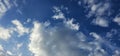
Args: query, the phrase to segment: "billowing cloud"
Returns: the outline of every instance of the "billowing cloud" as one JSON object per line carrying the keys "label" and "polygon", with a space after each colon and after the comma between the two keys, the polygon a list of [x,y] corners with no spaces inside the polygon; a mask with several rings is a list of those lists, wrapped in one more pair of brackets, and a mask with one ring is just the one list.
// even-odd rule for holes
{"label": "billowing cloud", "polygon": [[34,56],[47,56],[47,54],[43,48],[44,43],[43,45],[42,41],[43,43],[43,37],[42,30],[43,32],[42,27],[43,27],[40,23],[34,22],[34,29],[33,27],[32,32],[30,36],[30,41],[31,41],[29,45],[29,49],[33,54],[34,52]]}
{"label": "billowing cloud", "polygon": [[[32,33],[30,35],[30,40],[29,49],[34,55],[35,56],[62,56],[60,55],[65,56],[79,56],[77,55],[82,53],[77,53],[77,51],[73,50],[73,52],[71,48],[73,47],[69,45],[72,45],[72,41],[74,44],[75,40],[74,42],[75,38],[74,40],[74,35],[73,35],[75,32],[69,28],[65,26],[64,25],[61,29],[59,26],[51,28],[47,28],[46,25],[45,27],[43,23],[34,22],[34,28],[32,29]],[[76,34],[75,36],[77,36]],[[73,54],[70,54],[71,53]]]}
{"label": "billowing cloud", "polygon": [[[29,46],[29,50],[33,53],[34,56],[62,56],[60,55],[65,56],[80,56],[78,55],[87,56],[104,56],[115,55],[113,54],[109,54],[109,52],[108,51],[104,49],[102,45],[106,45],[106,47],[109,47],[111,49],[115,48],[114,49],[117,47],[112,46],[109,42],[102,38],[103,37],[98,34],[94,32],[91,32],[90,34],[93,38],[94,36],[94,40],[93,40],[89,42],[87,41],[89,40],[88,36],[87,36],[83,33],[79,31],[80,32],[75,31],[72,29],[68,27],[64,24],[64,21],[61,26],[60,24],[59,26],[59,24],[53,27],[52,27],[49,25],[45,26],[44,23],[36,22],[36,21],[32,24],[34,24],[34,28],[33,26],[32,31],[30,35],[30,42],[28,46]],[[110,51],[112,52],[116,51],[114,50]],[[79,50],[75,50],[77,49],[81,49],[78,51]],[[120,52],[119,50],[118,52]],[[74,48],[75,48],[77,48],[75,49]]]}

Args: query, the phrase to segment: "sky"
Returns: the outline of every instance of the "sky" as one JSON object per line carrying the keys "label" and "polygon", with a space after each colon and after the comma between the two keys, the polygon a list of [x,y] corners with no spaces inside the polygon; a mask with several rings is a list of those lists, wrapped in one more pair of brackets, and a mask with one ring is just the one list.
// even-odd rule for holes
{"label": "sky", "polygon": [[118,0],[0,0],[0,56],[120,56],[120,8],[120,1]]}

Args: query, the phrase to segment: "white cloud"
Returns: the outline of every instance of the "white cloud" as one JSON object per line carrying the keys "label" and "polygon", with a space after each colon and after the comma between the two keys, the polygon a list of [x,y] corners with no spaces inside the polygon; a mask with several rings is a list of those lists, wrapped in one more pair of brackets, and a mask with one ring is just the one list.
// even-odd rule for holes
{"label": "white cloud", "polygon": [[108,27],[109,25],[108,21],[104,18],[98,17],[91,22],[95,25],[97,25],[103,27]]}
{"label": "white cloud", "polygon": [[[66,7],[62,6],[63,7],[58,8],[60,7],[52,7],[54,8],[53,13],[54,11],[55,15],[54,14],[52,18],[57,19],[63,19],[63,23],[69,28],[75,30],[79,30],[79,26],[80,27],[78,23],[76,25],[74,22],[74,18],[67,20],[67,19],[64,15],[64,13],[60,10],[65,9],[68,10],[68,8],[66,9]],[[62,9],[60,9],[60,8],[61,8]]]}
{"label": "white cloud", "polygon": [[[111,13],[110,7],[111,9],[110,4],[110,2],[105,0],[104,1],[94,0],[86,0],[84,1],[86,5],[87,4],[86,8],[88,9],[86,10],[89,10],[87,17],[89,18],[93,16],[96,18],[93,20],[93,23],[102,27],[108,27],[109,25],[109,23],[108,25],[109,21],[107,21],[107,18]],[[103,18],[103,16],[104,16],[104,17]],[[99,19],[98,20],[98,18],[99,18]]]}
{"label": "white cloud", "polygon": [[[34,55],[35,56],[61,56],[62,53],[62,56],[80,56],[78,55],[87,56],[106,56],[110,55],[108,54],[108,50],[107,52],[106,50],[102,48],[102,44],[104,44],[111,49],[115,48],[115,47],[111,45],[108,41],[104,40],[100,35],[94,32],[92,32],[89,34],[95,38],[95,39],[89,42],[88,41],[89,38],[84,33],[80,32],[72,31],[74,30],[70,29],[63,23],[61,27],[61,25],[57,25],[53,27],[45,26],[44,23],[34,22],[34,27],[32,29],[32,33],[31,31],[30,38],[29,49]],[[71,48],[76,48],[81,49],[81,51],[77,51],[77,50]]]}
{"label": "white cloud", "polygon": [[74,30],[79,30],[79,25],[77,24],[72,23],[74,22],[74,19],[73,18],[67,21],[65,21],[63,22],[67,25],[66,26]]}
{"label": "white cloud", "polygon": [[97,34],[93,32],[91,32],[90,35],[91,35],[96,39],[100,39],[101,37]]}
{"label": "white cloud", "polygon": [[61,12],[59,13],[54,15],[52,18],[59,19],[64,19],[65,18],[63,13]]}
{"label": "white cloud", "polygon": [[29,45],[29,49],[34,55],[35,56],[47,56],[47,55],[44,49],[43,50],[43,45],[42,41],[43,41],[42,28],[43,27],[40,23],[36,22],[34,22],[34,29],[33,27],[32,32],[30,36],[30,41],[31,41]]}
{"label": "white cloud", "polygon": [[[74,28],[75,26],[77,24],[74,24],[74,20],[72,19],[69,20],[65,22],[61,22],[60,24],[57,24],[54,26],[49,25],[51,24],[50,22],[40,23],[36,21],[33,22],[34,27],[33,28],[29,28],[31,29],[29,37],[30,42],[29,42],[28,46],[29,52],[30,50],[33,55],[34,56],[61,56],[62,53],[62,56],[80,56],[78,55],[87,56],[109,56],[108,51],[106,51],[106,50],[102,48],[102,44],[104,44],[108,47],[110,47],[110,49],[117,49],[116,47],[112,46],[109,42],[104,39],[98,34],[94,32],[92,32],[89,34],[95,38],[95,39],[90,41],[89,43],[88,39],[89,41],[89,37],[82,32],[81,31],[77,31],[78,28]],[[23,26],[19,20],[13,20],[12,23],[17,26],[15,27],[11,27],[17,29],[17,31],[20,27],[20,30],[25,28],[26,27],[22,27],[26,25],[23,24]],[[23,53],[18,51],[17,54],[12,53],[12,52],[7,51],[3,51],[6,53],[0,52],[0,56],[1,55],[5,56],[2,54],[13,55],[20,55],[18,56],[24,55]],[[21,48],[23,45],[23,43],[19,43],[15,46],[18,47],[14,50]],[[1,46],[0,48],[2,51],[2,49],[4,50]],[[120,52],[119,50],[115,53]],[[75,31],[73,31],[73,29],[75,30],[77,30]],[[82,51],[78,51],[78,49],[80,50]],[[22,34],[24,31],[23,29]]]}
{"label": "white cloud", "polygon": [[88,4],[87,8],[91,10],[89,11],[88,15],[89,17],[93,16],[93,15],[97,17],[98,16],[107,15],[105,14],[109,15],[110,10],[109,12],[110,7],[110,3],[107,1],[106,0],[104,1],[96,2],[100,0],[86,0],[84,1],[86,5],[87,4]]}
{"label": "white cloud", "polygon": [[1,17],[10,9],[12,5],[10,4],[10,0],[2,0],[4,1],[0,0],[0,6],[1,4],[0,9],[0,17]]}
{"label": "white cloud", "polygon": [[0,46],[0,52],[2,50],[3,52],[3,48],[1,44]]}
{"label": "white cloud", "polygon": [[0,28],[0,38],[4,40],[6,40],[10,38],[12,33],[14,32],[10,29],[8,29],[1,27]]}
{"label": "white cloud", "polygon": [[65,19],[65,16],[64,15],[60,9],[61,8],[55,7],[53,7],[54,11],[52,11],[56,14],[52,16],[52,18],[57,19]]}
{"label": "white cloud", "polygon": [[12,20],[12,22],[16,27],[14,30],[19,33],[19,37],[20,36],[26,33],[29,33],[29,29],[23,26],[22,23],[18,20]]}
{"label": "white cloud", "polygon": [[[29,49],[34,55],[35,56],[61,56],[62,53],[62,56],[75,56],[73,55],[79,56],[77,55],[82,53],[78,53],[74,50],[69,49],[73,47],[71,46],[70,46],[74,41],[73,42],[74,38],[74,35],[69,35],[71,34],[75,34],[73,33],[75,32],[70,29],[64,26],[61,28],[58,26],[57,26],[50,28],[46,28],[46,26],[42,23],[34,22],[34,28],[32,29],[32,33],[30,34],[30,38]],[[67,42],[69,43],[66,43]]]}
{"label": "white cloud", "polygon": [[6,52],[7,54],[12,56],[14,54],[12,52],[8,51]]}
{"label": "white cloud", "polygon": [[117,23],[118,23],[119,26],[120,24],[120,17],[116,17],[112,20]]}
{"label": "white cloud", "polygon": [[4,56],[4,49],[2,45],[0,45],[0,56]]}

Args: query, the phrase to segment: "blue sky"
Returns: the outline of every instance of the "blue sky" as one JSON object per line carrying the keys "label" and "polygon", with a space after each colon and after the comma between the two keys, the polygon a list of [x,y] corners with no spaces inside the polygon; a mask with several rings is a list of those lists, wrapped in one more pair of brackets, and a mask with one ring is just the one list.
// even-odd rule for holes
{"label": "blue sky", "polygon": [[120,1],[118,0],[0,0],[0,56],[120,56],[120,30]]}

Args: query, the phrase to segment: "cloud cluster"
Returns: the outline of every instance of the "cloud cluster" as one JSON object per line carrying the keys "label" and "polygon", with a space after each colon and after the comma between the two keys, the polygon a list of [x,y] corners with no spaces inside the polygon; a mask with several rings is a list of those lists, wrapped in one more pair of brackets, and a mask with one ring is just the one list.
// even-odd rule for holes
{"label": "cloud cluster", "polygon": [[[28,32],[31,33],[27,35],[29,35],[29,39],[30,41],[28,45],[28,50],[33,54],[30,56],[62,56],[60,55],[65,56],[80,56],[78,55],[87,56],[98,56],[98,55],[100,56],[119,55],[120,50],[110,44],[110,42],[109,42],[104,39],[98,34],[94,32],[91,32],[90,35],[91,36],[94,38],[93,40],[88,42],[88,41],[90,37],[85,34],[82,32],[77,30],[71,29],[71,26],[70,26],[65,23],[64,24],[64,19],[62,23],[61,21],[61,23],[54,26],[51,26],[50,23],[52,22],[48,22],[42,23],[37,21],[33,21],[33,24],[34,26],[28,29],[32,30]],[[20,30],[23,34],[28,31],[25,30],[26,26],[25,28],[24,24],[21,24],[19,20],[14,20],[10,21],[13,23],[14,22],[18,22],[14,24],[18,26],[13,27]],[[108,50],[105,50],[103,47],[104,44],[106,46],[104,47],[110,48],[111,52],[115,52],[113,54],[109,54]],[[1,54],[2,55],[6,53],[9,55],[15,55],[12,52],[8,51],[3,51],[1,52],[6,52]],[[23,47],[23,43],[19,44],[17,44],[17,49],[21,48],[22,45]],[[2,46],[0,46],[0,50],[4,50]],[[14,30],[13,30],[13,32],[18,32]],[[72,22],[68,24],[70,24],[74,21],[70,21]],[[22,51],[21,54],[18,55],[22,55]],[[24,32],[23,30],[24,28]],[[20,33],[19,35],[21,35]]]}
{"label": "cloud cluster", "polygon": [[110,2],[106,0],[102,1],[96,0],[86,0],[83,2],[89,6],[86,6],[86,7],[88,10],[88,15],[86,16],[90,17],[94,16],[95,18],[92,23],[95,25],[97,25],[103,27],[108,27],[109,25],[107,18],[110,14],[111,13],[110,10]]}
{"label": "cloud cluster", "polygon": [[15,25],[15,27],[12,27],[6,28],[2,26],[0,26],[0,39],[7,40],[11,37],[12,37],[12,36],[16,31],[18,34],[18,36],[21,36],[26,33],[29,33],[29,29],[23,26],[21,22],[18,20],[13,20],[10,22],[14,24],[12,25]]}
{"label": "cloud cluster", "polygon": [[[45,27],[44,23],[40,23],[35,21],[33,24],[34,24],[34,28],[33,26],[32,31],[30,35],[30,42],[28,46],[29,46],[29,50],[33,53],[33,56],[62,56],[60,55],[65,56],[80,56],[78,55],[87,56],[104,56],[115,55],[119,55],[117,52],[117,54],[109,54],[108,50],[106,50],[103,48],[103,45],[105,45],[104,47],[109,48],[111,48],[109,49],[113,51],[110,52],[114,52],[116,53],[115,51],[116,51],[120,52],[119,49],[118,49],[110,44],[110,42],[109,42],[104,39],[99,35],[97,33],[93,32],[90,33],[91,36],[94,37],[94,40],[93,40],[89,42],[88,43],[89,37],[85,35],[85,34],[80,31],[79,32],[75,31],[70,28],[69,28],[63,23],[61,27],[61,25],[57,25],[53,27],[50,27],[50,25],[46,26]],[[111,49],[115,49],[116,50],[113,50]]]}
{"label": "cloud cluster", "polygon": [[[70,19],[68,19],[65,15],[58,7],[54,7],[53,13],[54,11],[55,15],[52,16],[53,19],[57,19],[54,21],[61,20],[63,21],[58,23],[60,24],[55,23],[57,24],[53,26],[51,26],[51,23],[53,22],[40,22],[36,20],[37,21],[28,20],[24,23],[26,24],[30,22],[33,22],[32,26],[27,28],[24,24],[20,23],[22,22],[16,19],[11,21],[12,24],[13,25],[8,28],[6,28],[2,26],[0,26],[0,39],[8,41],[7,40],[13,37],[10,36],[16,35],[13,33],[18,33],[17,37],[21,36],[20,37],[25,35],[27,34],[29,36],[28,41],[29,39],[29,43],[26,44],[28,50],[30,51],[31,55],[32,56],[111,56],[109,55],[116,56],[120,56],[120,49],[114,46],[112,46],[110,42],[105,40],[103,37],[95,32],[90,32],[88,35],[81,31],[80,30],[80,26],[77,22],[76,23],[74,18]],[[103,2],[97,3],[98,0],[85,0],[85,2],[89,5],[88,8],[90,8],[89,15],[90,16],[95,16],[95,19],[93,19],[92,23],[96,25],[98,25],[102,27],[107,27],[109,26],[109,22],[103,17],[101,17],[105,15],[105,13],[109,7],[109,4],[106,0],[104,4]],[[10,56],[15,55],[17,54],[15,54],[8,50],[4,50],[6,49],[1,45],[0,46],[0,56]],[[18,49],[23,48],[24,50],[24,47],[22,47],[24,43],[25,42],[17,44],[16,45],[17,48],[14,49]],[[120,21],[118,19],[114,19],[115,23],[116,22]],[[23,55],[22,52],[19,55],[18,53],[17,56],[21,56]],[[108,50],[104,49],[106,48],[110,49]],[[8,0],[4,0],[6,1]],[[93,40],[90,40],[91,39]]]}

